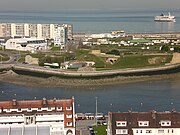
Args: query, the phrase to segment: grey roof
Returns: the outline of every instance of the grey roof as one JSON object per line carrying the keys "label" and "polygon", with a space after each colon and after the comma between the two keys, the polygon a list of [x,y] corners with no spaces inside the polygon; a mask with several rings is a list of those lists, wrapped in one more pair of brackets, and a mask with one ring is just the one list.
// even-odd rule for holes
{"label": "grey roof", "polygon": [[17,126],[19,127],[14,126],[10,127],[11,126],[7,127],[0,127],[0,135],[50,135],[50,127],[48,126]]}

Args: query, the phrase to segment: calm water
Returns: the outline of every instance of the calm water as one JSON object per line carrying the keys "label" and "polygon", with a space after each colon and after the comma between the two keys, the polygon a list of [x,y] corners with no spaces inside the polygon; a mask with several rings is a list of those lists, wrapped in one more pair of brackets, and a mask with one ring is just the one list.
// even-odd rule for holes
{"label": "calm water", "polygon": [[[0,12],[0,22],[17,22],[38,23],[69,23],[73,24],[75,33],[76,32],[96,33],[105,32],[109,32],[113,30],[124,30],[127,32],[163,32],[180,31],[180,10],[116,10],[100,11],[102,10],[89,11],[83,10],[79,11],[75,10],[77,11],[70,11],[48,12]],[[169,11],[174,15],[176,16],[176,22],[174,23],[170,23],[154,22],[154,16],[159,15],[162,13],[167,14]]]}
{"label": "calm water", "polygon": [[151,110],[164,111],[171,110],[174,108],[180,112],[180,77],[177,78],[158,81],[149,81],[134,83],[120,85],[100,87],[82,88],[66,88],[62,87],[58,88],[28,87],[21,86],[4,83],[0,83],[0,91],[5,91],[0,93],[0,100],[11,100],[14,98],[22,100],[29,99],[41,99],[45,97],[49,99],[53,99],[54,97],[58,99],[65,98],[70,98],[74,95],[75,99],[76,112],[95,112],[95,97],[98,97],[98,111],[101,112],[106,113],[109,111],[127,111],[131,109],[135,111],[147,111]]}

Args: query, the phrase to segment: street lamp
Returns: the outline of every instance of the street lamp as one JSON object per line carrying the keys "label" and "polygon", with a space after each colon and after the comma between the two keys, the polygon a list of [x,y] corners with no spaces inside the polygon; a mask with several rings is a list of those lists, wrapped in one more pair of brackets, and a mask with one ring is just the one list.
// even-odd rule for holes
{"label": "street lamp", "polygon": [[96,98],[96,108],[95,121],[97,127],[97,96]]}

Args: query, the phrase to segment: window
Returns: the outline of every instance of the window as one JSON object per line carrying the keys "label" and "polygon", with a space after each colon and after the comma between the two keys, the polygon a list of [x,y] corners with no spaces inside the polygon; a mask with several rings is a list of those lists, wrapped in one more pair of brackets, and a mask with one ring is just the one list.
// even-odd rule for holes
{"label": "window", "polygon": [[164,133],[164,130],[158,130],[158,133]]}
{"label": "window", "polygon": [[72,107],[66,107],[66,110],[72,110]]}
{"label": "window", "polygon": [[149,121],[138,121],[138,125],[141,126],[149,126]]}
{"label": "window", "polygon": [[160,121],[160,125],[163,126],[171,126],[171,121]]}
{"label": "window", "polygon": [[72,118],[72,114],[68,114],[67,113],[66,118]]}
{"label": "window", "polygon": [[123,127],[127,126],[127,121],[116,121],[116,126],[119,127]]}
{"label": "window", "polygon": [[152,130],[146,130],[146,133],[152,133]]}
{"label": "window", "polygon": [[59,110],[62,111],[62,107],[57,107],[58,112]]}
{"label": "window", "polygon": [[116,129],[116,134],[124,134],[122,135],[127,134],[128,134],[128,130],[126,129]]}
{"label": "window", "polygon": [[67,126],[72,126],[72,122],[67,122]]}

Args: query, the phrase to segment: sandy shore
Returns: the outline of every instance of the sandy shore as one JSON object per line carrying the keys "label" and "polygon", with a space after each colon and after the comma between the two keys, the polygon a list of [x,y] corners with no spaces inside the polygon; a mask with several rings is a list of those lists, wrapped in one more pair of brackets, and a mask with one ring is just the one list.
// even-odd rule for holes
{"label": "sandy shore", "polygon": [[166,75],[162,75],[144,76],[140,76],[122,77],[120,76],[112,78],[94,79],[67,79],[54,77],[46,78],[37,77],[22,75],[17,74],[12,71],[8,71],[4,72],[1,72],[0,75],[0,81],[3,82],[12,83],[12,84],[28,86],[33,87],[74,87],[96,86],[114,85],[117,84],[133,83],[136,82],[149,81],[165,79],[171,79],[179,77],[180,79],[180,73]]}

